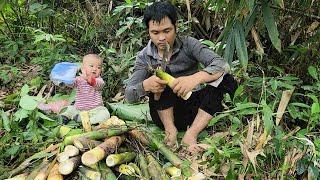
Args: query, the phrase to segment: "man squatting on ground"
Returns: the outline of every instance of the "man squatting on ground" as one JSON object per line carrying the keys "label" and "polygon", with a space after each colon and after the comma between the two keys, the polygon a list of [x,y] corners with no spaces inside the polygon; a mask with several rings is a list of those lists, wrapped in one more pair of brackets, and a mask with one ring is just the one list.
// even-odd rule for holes
{"label": "man squatting on ground", "polygon": [[[222,106],[223,94],[228,92],[232,96],[237,86],[236,82],[230,74],[228,74],[229,66],[223,59],[197,40],[191,37],[187,36],[182,37],[177,34],[177,13],[175,7],[167,2],[156,2],[146,8],[143,20],[148,30],[150,39],[146,47],[141,50],[138,54],[136,60],[133,73],[125,89],[125,98],[130,103],[136,102],[146,95],[149,96],[149,104],[151,117],[155,124],[164,129],[166,134],[165,143],[169,146],[173,146],[177,138],[177,131],[186,130],[182,143],[188,146],[188,151],[194,153],[198,151],[197,140],[198,134],[205,129],[215,113],[223,110]],[[172,89],[165,85],[167,83],[148,71],[148,64],[151,64],[153,68],[160,66],[166,46],[166,42],[171,46],[168,55],[169,62],[167,63],[165,71],[176,78]],[[190,91],[194,91],[188,100],[184,100],[180,97],[186,95]],[[157,94],[161,93],[160,99],[155,101],[154,97],[155,93]],[[199,64],[201,64],[205,67],[199,71]]]}

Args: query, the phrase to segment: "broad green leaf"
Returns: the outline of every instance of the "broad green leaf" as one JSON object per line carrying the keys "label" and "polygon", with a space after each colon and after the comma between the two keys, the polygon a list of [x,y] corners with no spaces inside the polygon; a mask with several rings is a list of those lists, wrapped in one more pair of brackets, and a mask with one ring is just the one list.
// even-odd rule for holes
{"label": "broad green leaf", "polygon": [[290,103],[291,105],[304,108],[310,108],[310,106],[306,104],[302,103]]}
{"label": "broad green leaf", "polygon": [[234,30],[235,34],[234,34],[236,49],[237,54],[239,61],[240,59],[240,64],[241,64],[244,70],[245,71],[246,71],[248,62],[248,55],[247,50],[244,33],[243,28],[239,21],[237,21],[235,25],[235,29]]}
{"label": "broad green leaf", "polygon": [[234,109],[239,110],[249,108],[254,108],[258,107],[258,104],[250,102],[246,103],[238,103],[236,104],[236,108]]}
{"label": "broad green leaf", "polygon": [[53,121],[55,121],[44,114],[40,112],[37,112],[36,115],[38,117],[46,120]]}
{"label": "broad green leaf", "polygon": [[273,45],[280,53],[281,51],[281,41],[279,38],[279,34],[274,17],[267,1],[263,1],[262,3],[262,7],[263,17],[266,27],[268,31],[268,34]]}
{"label": "broad green leaf", "polygon": [[311,115],[316,114],[320,112],[320,104],[318,103],[313,103],[311,107],[311,114],[313,114]]}
{"label": "broad green leaf", "polygon": [[11,147],[7,149],[5,153],[7,156],[11,156],[12,159],[16,156],[19,151],[21,147],[20,145],[12,145]]}
{"label": "broad green leaf", "polygon": [[233,60],[233,57],[235,49],[234,37],[234,33],[233,30],[231,30],[228,37],[226,44],[226,47],[224,53],[224,57],[227,62],[231,65]]}
{"label": "broad green leaf", "polygon": [[32,97],[28,95],[26,95],[22,97],[19,103],[20,106],[24,109],[28,110],[32,110],[36,109],[38,102]]}
{"label": "broad green leaf", "polygon": [[11,124],[9,119],[5,112],[2,110],[0,111],[1,115],[2,123],[5,130],[9,132],[11,131],[10,124]]}
{"label": "broad green leaf", "polygon": [[315,80],[319,81],[317,70],[314,66],[309,66],[308,68],[308,72]]}
{"label": "broad green leaf", "polygon": [[16,112],[14,114],[14,121],[21,121],[22,119],[27,118],[32,111],[27,110],[22,108],[21,108]]}
{"label": "broad green leaf", "polygon": [[29,91],[29,87],[26,83],[21,89],[20,95],[21,97],[27,95]]}
{"label": "broad green leaf", "polygon": [[263,99],[262,103],[262,107],[263,107],[262,111],[263,115],[262,114],[262,119],[264,123],[265,131],[266,129],[267,134],[270,134],[274,125],[274,123],[272,119],[272,112],[271,108],[267,105],[265,101]]}

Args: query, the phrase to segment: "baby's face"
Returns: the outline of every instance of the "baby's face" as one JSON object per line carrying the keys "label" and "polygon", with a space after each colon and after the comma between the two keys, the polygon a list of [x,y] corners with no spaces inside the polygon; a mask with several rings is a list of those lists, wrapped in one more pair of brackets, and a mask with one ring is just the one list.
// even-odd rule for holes
{"label": "baby's face", "polygon": [[83,64],[82,71],[84,71],[83,73],[87,74],[85,75],[91,77],[92,76],[96,78],[100,76],[102,69],[102,63],[101,59],[96,58],[92,57],[87,57],[87,58],[83,60]]}

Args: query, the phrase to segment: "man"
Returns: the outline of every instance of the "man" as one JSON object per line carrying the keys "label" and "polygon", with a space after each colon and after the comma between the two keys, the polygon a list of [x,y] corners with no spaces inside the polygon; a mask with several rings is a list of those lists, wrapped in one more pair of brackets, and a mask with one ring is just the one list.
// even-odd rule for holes
{"label": "man", "polygon": [[[204,129],[215,114],[223,109],[221,103],[224,93],[229,92],[232,96],[237,86],[236,81],[228,74],[229,66],[222,58],[203,45],[197,40],[191,37],[181,37],[177,35],[177,13],[175,7],[167,2],[155,2],[146,9],[144,16],[144,22],[148,30],[150,40],[146,47],[137,55],[133,74],[126,87],[125,94],[126,100],[130,103],[138,101],[143,97],[149,95],[149,101],[150,113],[153,121],[159,126],[165,130],[165,142],[169,147],[175,144],[178,130],[187,130],[181,142],[189,147],[186,149],[192,153],[198,152],[197,141],[197,135]],[[167,86],[165,81],[160,79],[149,71],[150,67],[155,68],[164,64],[163,60],[167,57],[162,57],[166,55],[169,60],[165,66],[165,71],[176,78],[172,89]],[[190,91],[194,91],[191,96],[187,101],[180,98]],[[167,43],[170,47],[169,52],[165,52]],[[205,67],[199,70],[200,64]],[[160,94],[160,99],[155,98],[155,93],[158,98]]]}

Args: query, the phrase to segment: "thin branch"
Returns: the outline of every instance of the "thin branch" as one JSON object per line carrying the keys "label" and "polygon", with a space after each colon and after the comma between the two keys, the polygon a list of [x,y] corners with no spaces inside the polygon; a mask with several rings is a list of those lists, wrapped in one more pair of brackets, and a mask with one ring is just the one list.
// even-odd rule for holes
{"label": "thin branch", "polygon": [[9,30],[11,35],[14,40],[15,38],[15,37],[6,19],[4,16],[3,12],[1,10],[0,13],[8,29]]}
{"label": "thin branch", "polygon": [[[282,8],[274,5],[270,5],[271,8],[280,10],[289,12],[294,13],[305,16],[311,18],[315,19],[320,20],[320,16],[318,16],[311,14],[305,13],[297,10],[286,8]],[[261,6],[261,3],[257,3],[260,4]]]}

